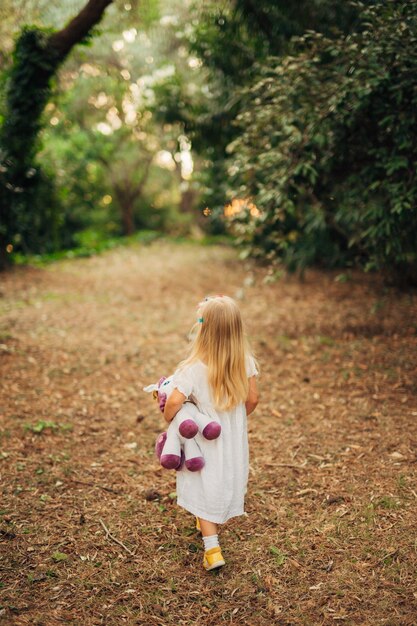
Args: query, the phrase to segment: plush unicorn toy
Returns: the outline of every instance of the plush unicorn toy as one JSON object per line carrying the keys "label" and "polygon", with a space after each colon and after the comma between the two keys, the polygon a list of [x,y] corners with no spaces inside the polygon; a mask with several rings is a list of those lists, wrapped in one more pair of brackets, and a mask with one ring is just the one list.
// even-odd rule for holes
{"label": "plush unicorn toy", "polygon": [[[184,464],[189,471],[200,471],[204,466],[204,460],[199,447],[194,438],[199,431],[205,439],[212,440],[218,438],[221,432],[221,425],[199,411],[195,404],[191,402],[185,402],[170,424],[167,431],[158,436],[155,447],[155,452],[162,466],[167,469],[181,470]],[[166,400],[174,389],[172,376],[161,378],[157,384],[149,385],[143,389],[147,392],[153,392],[154,398],[158,400],[160,411],[164,411]]]}

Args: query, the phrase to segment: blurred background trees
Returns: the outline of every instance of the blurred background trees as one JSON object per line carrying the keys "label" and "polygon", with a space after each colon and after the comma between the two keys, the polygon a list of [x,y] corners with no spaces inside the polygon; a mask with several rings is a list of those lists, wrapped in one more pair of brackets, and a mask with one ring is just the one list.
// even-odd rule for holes
{"label": "blurred background trees", "polygon": [[[290,269],[302,269],[313,262],[329,266],[363,265],[368,268],[383,269],[417,283],[416,136],[417,4],[407,2],[381,2],[353,3],[320,1],[295,3],[236,0],[220,10],[216,2],[206,9],[190,39],[190,46],[198,52],[208,70],[213,96],[206,118],[197,130],[196,146],[200,145],[199,129],[207,139],[208,172],[207,201],[217,215],[223,214],[224,198],[229,198],[226,218],[230,229],[249,253],[269,262],[283,262]],[[207,121],[215,129],[214,136],[207,133]]]}
{"label": "blurred background trees", "polygon": [[[187,232],[193,217],[189,199],[193,196],[189,181],[193,167],[190,142],[184,134],[182,122],[166,123],[162,118],[155,122],[155,92],[159,85],[175,74],[175,63],[187,64],[188,53],[177,54],[180,44],[172,28],[168,36],[165,25],[171,18],[161,13],[158,1],[111,3],[100,24],[82,46],[74,47],[53,81],[39,76],[48,63],[42,52],[50,38],[87,3],[80,0],[58,6],[39,0],[27,3],[7,4],[2,7],[3,50],[1,58],[2,86],[0,146],[1,153],[0,184],[2,247],[14,252],[43,253],[76,246],[92,245],[111,236],[131,235],[138,229],[164,230],[180,234]],[[20,126],[27,130],[30,115],[22,116],[13,101],[17,96],[31,114],[35,106],[44,112],[41,119],[36,114],[29,132],[18,133],[14,118],[18,112]],[[32,82],[25,63],[25,55],[36,61],[39,71]],[[182,9],[179,2],[172,2],[164,9],[181,14]],[[11,158],[11,138],[18,142],[17,158]],[[15,43],[9,33],[14,31],[17,45],[13,53]],[[37,90],[34,98],[33,82]]]}
{"label": "blurred background trees", "polygon": [[[103,238],[134,233],[138,228],[183,235],[196,224],[211,233],[230,233],[246,254],[296,270],[314,264],[379,268],[417,283],[416,138],[417,5],[403,0],[356,2],[313,0],[290,3],[279,0],[177,1],[113,2],[86,46],[76,47],[61,68],[45,112],[36,157],[44,176],[44,187],[39,188],[37,209],[26,218],[33,221],[43,211],[54,232],[35,240],[22,235],[20,225],[6,235],[13,249],[37,252],[92,243]],[[57,29],[85,5],[81,0],[51,7],[49,2],[4,3],[0,32],[2,47],[0,55],[2,93],[6,93],[12,65],[13,40],[26,22]]]}

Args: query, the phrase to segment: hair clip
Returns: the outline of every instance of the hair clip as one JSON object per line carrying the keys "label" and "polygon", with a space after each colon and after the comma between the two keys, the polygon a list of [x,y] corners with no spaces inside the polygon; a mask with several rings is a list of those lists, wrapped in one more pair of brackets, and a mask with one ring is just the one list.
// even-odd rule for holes
{"label": "hair clip", "polygon": [[198,323],[203,323],[204,319],[205,318],[202,317],[198,318]]}
{"label": "hair clip", "polygon": [[208,301],[213,299],[216,298],[220,298],[224,297],[224,294],[217,294],[214,296],[206,296],[204,299],[204,301]]}

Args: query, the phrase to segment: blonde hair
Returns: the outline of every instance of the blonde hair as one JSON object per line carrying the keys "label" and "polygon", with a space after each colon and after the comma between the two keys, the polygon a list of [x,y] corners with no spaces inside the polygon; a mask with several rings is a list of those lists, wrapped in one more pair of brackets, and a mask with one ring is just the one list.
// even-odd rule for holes
{"label": "blonde hair", "polygon": [[228,410],[247,399],[249,387],[246,365],[251,353],[245,334],[240,311],[235,301],[227,296],[217,296],[207,298],[198,305],[198,321],[192,328],[193,338],[189,355],[180,365],[181,369],[190,364],[200,360],[208,367],[208,380],[215,406],[220,411]]}

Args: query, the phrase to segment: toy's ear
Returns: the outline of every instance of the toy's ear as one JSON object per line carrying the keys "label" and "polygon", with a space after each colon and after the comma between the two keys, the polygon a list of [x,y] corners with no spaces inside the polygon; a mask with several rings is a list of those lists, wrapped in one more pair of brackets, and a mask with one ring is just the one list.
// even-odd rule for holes
{"label": "toy's ear", "polygon": [[153,392],[158,390],[158,385],[156,384],[152,384],[143,388],[143,391],[148,392]]}

